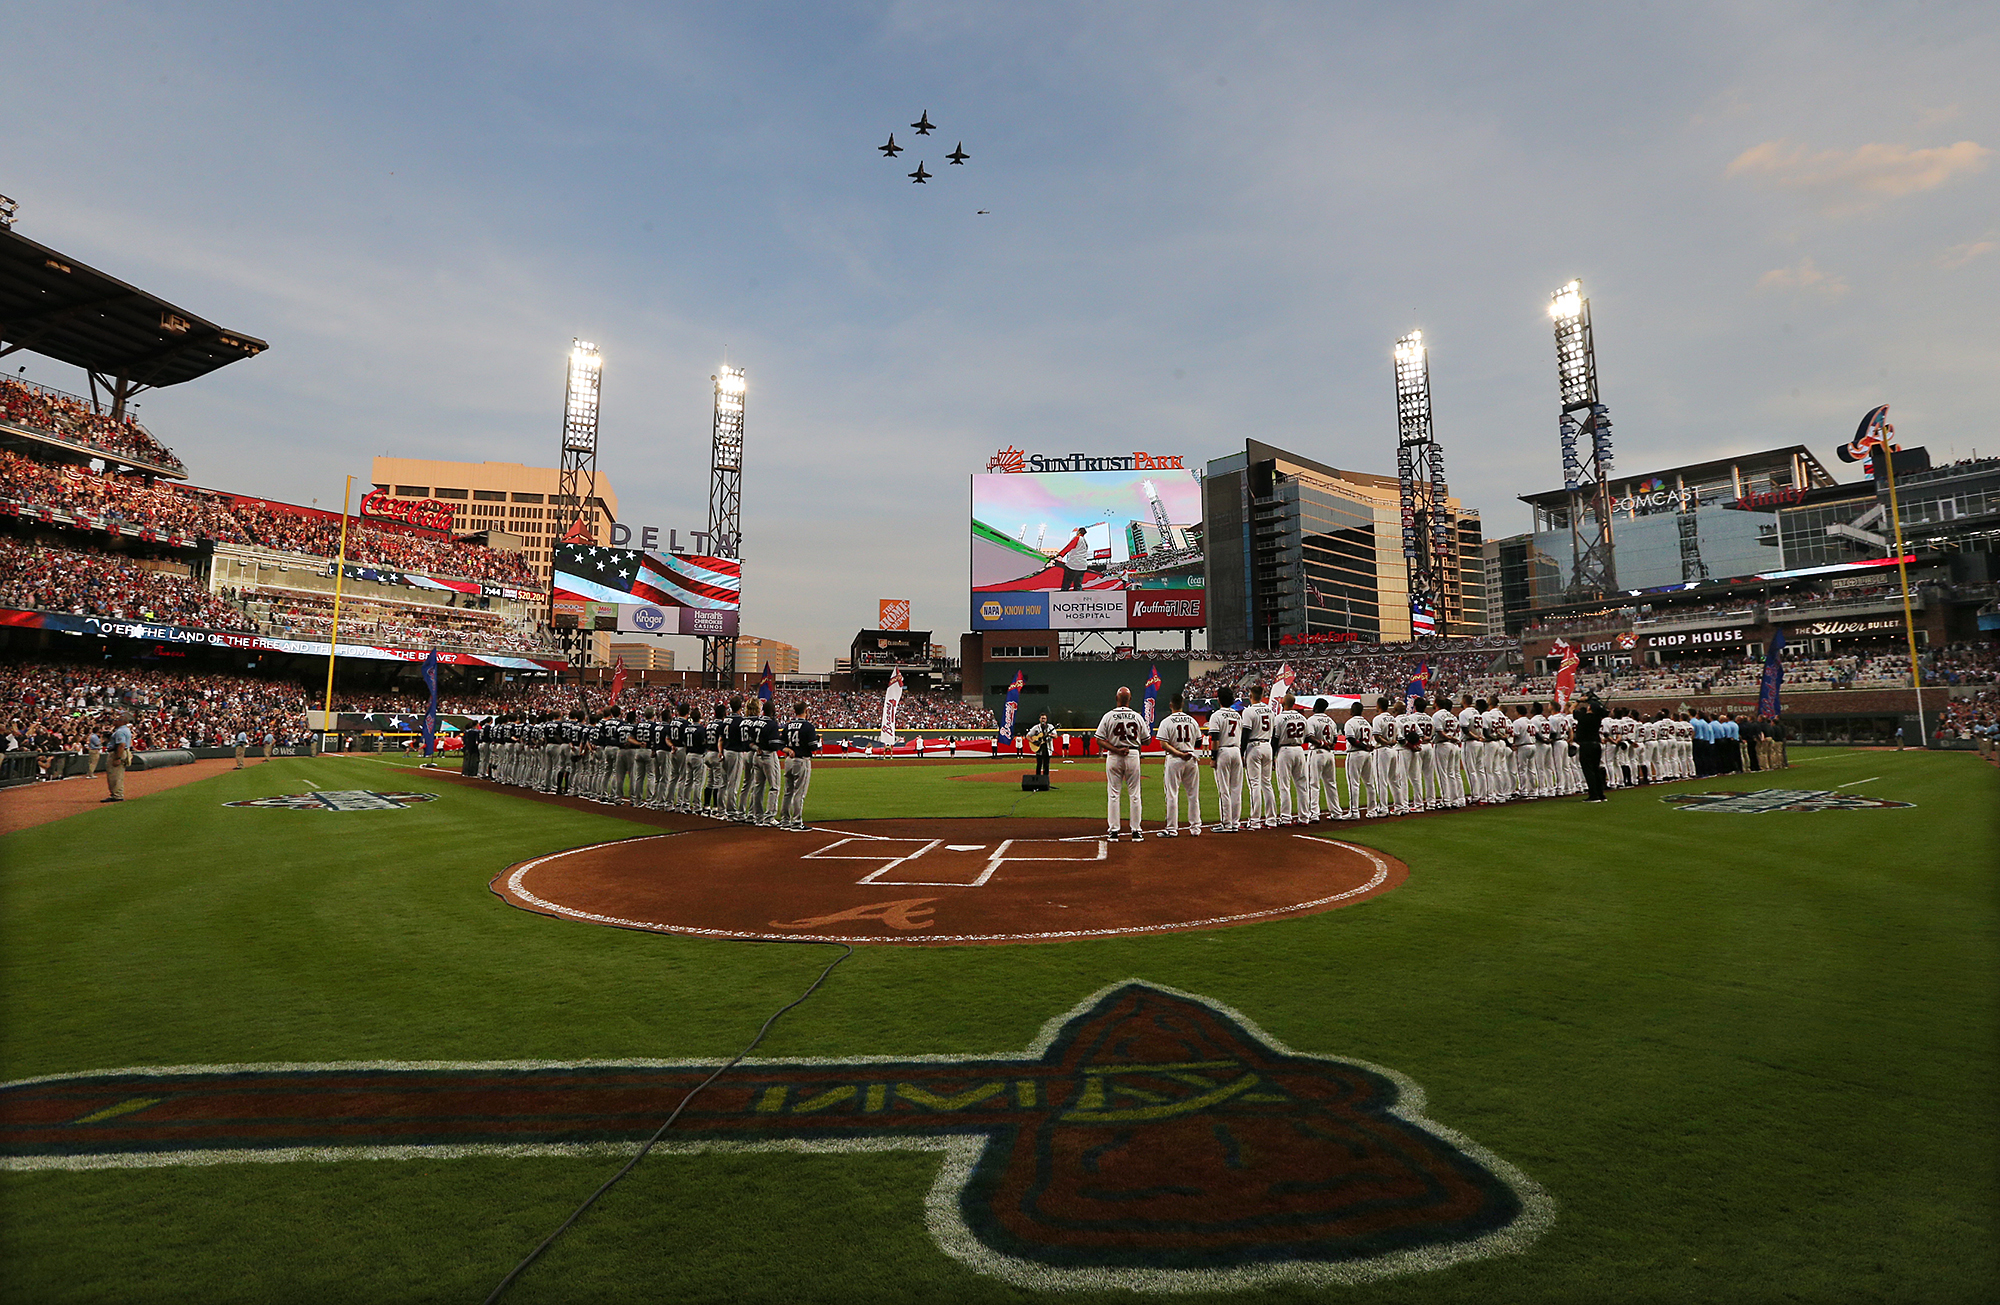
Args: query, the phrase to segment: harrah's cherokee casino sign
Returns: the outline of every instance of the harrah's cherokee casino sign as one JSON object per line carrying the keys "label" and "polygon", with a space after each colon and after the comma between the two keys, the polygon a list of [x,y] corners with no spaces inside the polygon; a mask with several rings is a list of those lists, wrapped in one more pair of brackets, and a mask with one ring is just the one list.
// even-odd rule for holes
{"label": "harrah's cherokee casino sign", "polygon": [[374,490],[361,499],[359,509],[361,516],[395,521],[425,529],[448,532],[452,529],[456,505],[434,499],[412,500],[395,498],[380,490]]}

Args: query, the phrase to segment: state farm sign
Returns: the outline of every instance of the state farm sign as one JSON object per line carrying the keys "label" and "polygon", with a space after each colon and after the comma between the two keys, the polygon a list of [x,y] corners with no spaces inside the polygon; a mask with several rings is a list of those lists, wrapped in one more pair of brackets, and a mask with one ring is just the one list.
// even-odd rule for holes
{"label": "state farm sign", "polygon": [[395,498],[380,490],[375,490],[364,496],[360,503],[359,511],[361,516],[397,521],[429,530],[448,531],[452,528],[456,505],[432,499],[420,500],[407,500]]}

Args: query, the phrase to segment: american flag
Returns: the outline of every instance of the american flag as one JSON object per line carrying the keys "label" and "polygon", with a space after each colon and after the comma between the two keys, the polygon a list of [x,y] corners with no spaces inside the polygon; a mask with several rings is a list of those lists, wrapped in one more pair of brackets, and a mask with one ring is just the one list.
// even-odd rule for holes
{"label": "american flag", "polygon": [[671,554],[589,545],[564,544],[555,549],[553,586],[556,599],[730,610],[740,608],[741,565],[738,559],[696,555]]}
{"label": "american flag", "polygon": [[1411,624],[1413,636],[1420,637],[1434,636],[1437,628],[1435,614],[1426,606],[1420,603],[1413,603],[1411,610]]}

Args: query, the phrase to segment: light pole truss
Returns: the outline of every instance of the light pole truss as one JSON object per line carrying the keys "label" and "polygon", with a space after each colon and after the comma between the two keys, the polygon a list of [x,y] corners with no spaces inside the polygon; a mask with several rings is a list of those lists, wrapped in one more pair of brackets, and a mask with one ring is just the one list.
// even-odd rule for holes
{"label": "light pole truss", "polygon": [[[597,540],[594,528],[596,491],[601,354],[594,343],[574,339],[568,365],[557,490],[551,515],[556,532],[550,541],[551,552],[581,527],[593,543]],[[588,660],[592,632],[577,628],[558,628],[554,622],[552,583],[548,624],[561,640],[567,659],[580,664]]]}
{"label": "light pole truss", "polygon": [[1616,590],[1611,517],[1612,424],[1599,397],[1589,300],[1582,295],[1580,281],[1572,281],[1551,295],[1549,311],[1553,322],[1561,400],[1559,432],[1572,545],[1572,573],[1566,596],[1573,601],[1603,597]]}
{"label": "light pole truss", "polygon": [[1398,424],[1397,466],[1400,496],[1402,549],[1407,573],[1412,629],[1414,634],[1447,633],[1449,616],[1460,607],[1456,530],[1448,505],[1443,449],[1435,437],[1427,348],[1420,330],[1397,339],[1394,349]]}
{"label": "light pole truss", "polygon": [[[714,391],[711,466],[708,525],[711,549],[714,555],[740,559],[741,513],[741,484],[746,382],[744,370],[723,364],[713,378]],[[704,678],[711,687],[722,687],[734,672],[734,637],[705,637],[704,642]]]}

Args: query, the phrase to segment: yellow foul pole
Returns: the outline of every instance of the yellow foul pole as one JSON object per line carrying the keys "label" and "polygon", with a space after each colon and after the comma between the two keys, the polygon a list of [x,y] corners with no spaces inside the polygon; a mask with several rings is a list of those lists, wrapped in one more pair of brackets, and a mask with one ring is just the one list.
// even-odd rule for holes
{"label": "yellow foul pole", "polygon": [[1886,439],[1878,447],[1877,452],[1884,460],[1889,498],[1889,505],[1901,592],[1911,676],[1915,692],[1920,735],[1919,746],[1928,747],[1928,735],[1921,695],[1921,677],[1918,660],[1907,572],[1906,556],[1900,522],[1892,449]]}
{"label": "yellow foul pole", "polygon": [[343,495],[342,519],[336,569],[336,582],[329,647],[326,684],[323,711],[328,719],[326,733],[331,734],[331,703],[345,565],[345,548],[348,526],[348,506],[351,495],[353,477],[349,475],[346,479]]}

